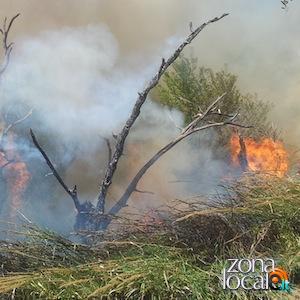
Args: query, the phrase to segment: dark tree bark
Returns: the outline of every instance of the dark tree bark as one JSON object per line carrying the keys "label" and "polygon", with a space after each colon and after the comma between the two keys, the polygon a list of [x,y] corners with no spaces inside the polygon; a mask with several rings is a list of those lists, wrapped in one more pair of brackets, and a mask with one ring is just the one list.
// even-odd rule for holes
{"label": "dark tree bark", "polygon": [[245,143],[243,138],[241,134],[239,134],[239,137],[240,151],[238,155],[239,162],[242,170],[244,172],[245,172],[249,169],[248,168],[247,151]]}

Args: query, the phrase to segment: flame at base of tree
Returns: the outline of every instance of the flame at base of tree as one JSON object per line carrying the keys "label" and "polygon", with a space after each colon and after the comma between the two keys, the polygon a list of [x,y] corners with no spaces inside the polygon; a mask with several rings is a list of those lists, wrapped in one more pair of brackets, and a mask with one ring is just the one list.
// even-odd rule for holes
{"label": "flame at base of tree", "polygon": [[[252,138],[243,138],[243,142],[245,146],[243,155],[245,156],[247,163],[247,170],[255,172],[261,172],[282,177],[287,173],[288,169],[288,155],[286,150],[282,142],[274,140],[270,138],[264,138],[259,141],[257,141]],[[240,160],[242,148],[240,142],[240,138],[238,134],[234,133],[231,137],[230,144],[232,161],[235,166],[240,165]]]}

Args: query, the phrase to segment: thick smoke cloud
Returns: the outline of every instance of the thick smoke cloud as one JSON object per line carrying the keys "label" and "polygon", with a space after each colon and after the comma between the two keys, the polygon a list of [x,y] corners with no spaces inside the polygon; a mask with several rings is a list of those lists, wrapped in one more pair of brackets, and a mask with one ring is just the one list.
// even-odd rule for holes
{"label": "thick smoke cloud", "polygon": [[262,99],[275,103],[272,120],[282,128],[287,141],[293,143],[300,139],[300,130],[297,120],[299,109],[298,101],[299,93],[297,74],[299,67],[299,28],[298,23],[300,12],[300,4],[296,1],[290,2],[288,10],[282,10],[280,1],[262,1],[258,0],[250,1],[244,0],[240,1],[194,0],[183,1],[177,0],[146,0],[142,1],[134,0],[123,1],[119,0],[88,0],[83,2],[79,0],[48,0],[44,1],[34,0],[12,0],[1,5],[0,17],[10,16],[17,12],[21,12],[22,16],[14,30],[13,37],[17,38],[17,48],[20,38],[33,36],[44,30],[59,29],[66,26],[75,27],[103,23],[107,24],[118,42],[122,60],[133,66],[139,64],[155,51],[169,36],[187,34],[189,21],[193,21],[195,26],[207,19],[228,11],[231,15],[225,20],[208,28],[193,45],[193,54],[199,57],[202,64],[217,69],[221,68],[226,64],[229,70],[238,74],[240,84],[245,92],[257,93]]}
{"label": "thick smoke cloud", "polygon": [[28,0],[14,0],[1,4],[0,17],[10,16],[17,12],[21,12],[22,16],[14,30],[18,48],[19,39],[35,35],[41,31],[59,29],[65,26],[73,27],[104,23],[108,25],[119,44],[122,60],[129,63],[132,68],[142,61],[149,63],[148,56],[156,50],[159,45],[169,37],[177,34],[182,35],[188,33],[188,24],[191,20],[196,25],[209,18],[225,12],[231,13],[228,18],[206,30],[193,45],[193,53],[201,58],[200,62],[204,65],[218,69],[226,64],[230,71],[237,73],[241,87],[247,92],[256,93],[264,100],[274,102],[275,106],[272,118],[275,123],[282,127],[288,141],[292,142],[299,140],[300,134],[295,116],[299,113],[298,102],[299,93],[297,76],[299,67],[299,28],[298,23],[300,12],[300,4],[296,1],[291,2],[288,10],[282,10],[280,1],[262,1],[258,0],[250,1],[244,0],[240,1],[228,0],[223,1],[211,0],[190,0],[186,1],[174,0],[143,0],[129,0],[125,3],[120,0],[88,0],[83,3],[79,0],[50,1]]}
{"label": "thick smoke cloud", "polygon": [[2,85],[2,102],[16,100],[24,101],[30,107],[39,114],[41,114],[47,130],[54,131],[61,135],[67,142],[82,138],[85,143],[80,146],[92,147],[87,138],[95,139],[95,135],[106,135],[116,129],[120,123],[124,121],[136,96],[136,91],[143,85],[143,74],[125,74],[131,71],[124,69],[120,69],[116,66],[118,54],[117,41],[105,26],[88,26],[88,27],[73,29],[69,28],[43,33],[36,38],[24,40],[19,46],[19,50],[6,73]]}

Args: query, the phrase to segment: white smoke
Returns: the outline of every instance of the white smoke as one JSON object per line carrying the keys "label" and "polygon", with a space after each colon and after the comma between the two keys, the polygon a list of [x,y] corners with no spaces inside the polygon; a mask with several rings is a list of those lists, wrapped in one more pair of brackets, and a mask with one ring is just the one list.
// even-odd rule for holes
{"label": "white smoke", "polygon": [[[54,146],[46,149],[58,167],[62,166],[66,167],[65,179],[68,185],[78,184],[80,200],[95,200],[103,172],[107,164],[107,150],[101,137],[111,137],[112,133],[118,133],[131,111],[138,93],[152,76],[160,65],[161,57],[167,57],[179,40],[174,37],[167,39],[164,45],[147,58],[137,54],[133,66],[129,63],[133,57],[120,61],[117,41],[105,25],[89,26],[74,28],[63,28],[59,30],[43,32],[37,36],[25,38],[21,41],[17,41],[18,47],[2,80],[0,106],[4,107],[12,103],[25,103],[27,108],[34,110],[31,123],[21,123],[27,133],[30,125],[41,136],[46,136],[45,142]],[[211,169],[209,162],[213,161],[210,150],[184,143],[172,151],[147,173],[147,178],[141,182],[156,195],[151,199],[132,199],[138,207],[150,206],[163,203],[164,199],[186,194],[187,188],[196,193],[206,180],[207,172],[212,177],[219,177],[224,166],[217,161]],[[183,119],[181,113],[164,108],[148,99],[146,104],[143,108],[140,120],[134,127],[128,143],[137,143],[140,150],[136,157],[125,149],[126,160],[121,161],[111,194],[118,198],[136,171],[158,150],[178,134],[178,127],[183,126]],[[73,218],[72,202],[52,176],[45,176],[49,171],[38,152],[31,146],[29,136],[19,139],[19,150],[26,154],[26,162],[30,165],[32,160],[37,160],[31,169],[34,181],[28,197],[31,203],[28,212],[32,218],[58,230],[63,226],[55,221],[61,215],[65,221]],[[170,181],[176,181],[179,176],[194,176],[198,182],[193,182],[189,185],[175,185]],[[41,195],[50,195],[45,203],[40,201]],[[69,219],[65,215],[66,210],[70,212]]]}
{"label": "white smoke", "polygon": [[88,27],[75,29],[65,28],[58,31],[50,31],[42,33],[38,37],[24,40],[18,47],[18,52],[13,58],[2,83],[2,94],[1,101],[23,101],[36,112],[42,119],[46,128],[56,133],[66,141],[71,140],[81,140],[81,145],[85,145],[99,134],[105,135],[116,129],[125,119],[136,96],[137,91],[144,84],[144,78],[139,74],[129,74],[129,70],[121,70],[117,67],[118,57],[118,44],[106,26],[86,26]]}

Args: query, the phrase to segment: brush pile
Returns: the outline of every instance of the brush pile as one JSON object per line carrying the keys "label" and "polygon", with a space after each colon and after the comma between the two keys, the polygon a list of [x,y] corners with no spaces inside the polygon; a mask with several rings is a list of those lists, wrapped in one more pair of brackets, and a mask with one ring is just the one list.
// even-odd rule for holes
{"label": "brush pile", "polygon": [[0,246],[1,273],[0,282],[0,299],[229,299],[283,299],[283,294],[262,291],[253,293],[240,290],[233,292],[222,290],[219,277],[228,257],[273,257],[289,274],[295,296],[300,279],[300,181],[296,178],[282,178],[245,174],[241,180],[224,188],[224,193],[219,194],[209,205],[187,204],[191,208],[181,212],[175,212],[159,222],[155,222],[145,229],[135,226],[138,230],[124,230],[120,236],[108,233],[101,237],[95,235],[92,245],[79,245],[53,233],[41,230],[31,225],[24,226],[22,231],[9,232],[20,236],[16,242],[1,241]]}

